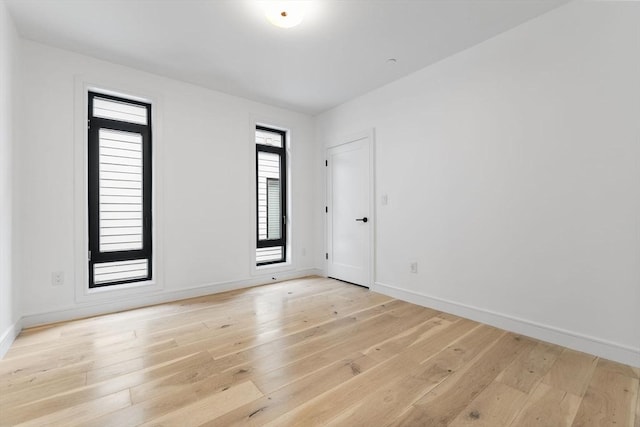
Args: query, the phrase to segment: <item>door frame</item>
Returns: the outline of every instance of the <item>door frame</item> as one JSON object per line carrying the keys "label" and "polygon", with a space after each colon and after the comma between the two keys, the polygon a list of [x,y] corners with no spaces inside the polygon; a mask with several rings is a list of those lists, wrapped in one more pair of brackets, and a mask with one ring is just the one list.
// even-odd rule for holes
{"label": "door frame", "polygon": [[[369,252],[369,279],[368,288],[372,289],[376,282],[375,274],[376,270],[375,259],[376,261],[376,227],[377,221],[375,191],[375,128],[372,128],[362,131],[338,138],[326,143],[324,154],[324,187],[325,191],[324,206],[328,208],[329,202],[329,177],[327,163],[329,156],[329,150],[336,147],[360,140],[366,139],[369,146],[369,211],[371,227],[369,227],[369,239],[370,243]],[[328,221],[328,216],[325,208],[324,223],[324,244],[325,254],[328,253],[329,232]],[[328,278],[328,260],[325,256],[324,263],[324,276]]]}

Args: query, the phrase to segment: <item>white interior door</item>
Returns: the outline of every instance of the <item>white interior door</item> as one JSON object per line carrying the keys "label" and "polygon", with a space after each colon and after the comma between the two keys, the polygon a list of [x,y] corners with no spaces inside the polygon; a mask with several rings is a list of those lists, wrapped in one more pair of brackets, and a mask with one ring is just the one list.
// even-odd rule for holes
{"label": "white interior door", "polygon": [[366,136],[327,150],[327,178],[328,254],[328,276],[367,287],[371,286],[372,246],[373,235],[372,180],[372,157],[371,138]]}

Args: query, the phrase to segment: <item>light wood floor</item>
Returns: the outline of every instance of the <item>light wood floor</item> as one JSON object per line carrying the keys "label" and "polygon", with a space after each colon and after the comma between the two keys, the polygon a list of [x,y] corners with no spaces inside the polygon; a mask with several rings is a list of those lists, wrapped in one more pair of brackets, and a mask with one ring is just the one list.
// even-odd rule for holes
{"label": "light wood floor", "polygon": [[294,426],[330,425],[345,426],[618,426],[640,426],[639,378],[640,370],[373,293],[368,290],[329,279],[308,278],[25,330],[0,363],[0,426],[26,425],[95,426],[221,426],[244,425]]}

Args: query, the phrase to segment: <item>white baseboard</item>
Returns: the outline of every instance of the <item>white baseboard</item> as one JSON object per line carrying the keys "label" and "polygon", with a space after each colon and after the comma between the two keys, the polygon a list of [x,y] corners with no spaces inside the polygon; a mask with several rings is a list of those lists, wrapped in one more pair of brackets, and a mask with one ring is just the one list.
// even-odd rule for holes
{"label": "white baseboard", "polygon": [[537,339],[566,347],[636,367],[640,367],[640,348],[635,348],[539,323],[484,309],[418,293],[382,283],[377,282],[371,290],[380,293],[415,304],[427,307],[466,318]]}
{"label": "white baseboard", "polygon": [[18,336],[22,329],[21,319],[20,319],[8,327],[0,337],[0,360],[4,357],[7,352],[17,336]]}
{"label": "white baseboard", "polygon": [[46,324],[88,317],[163,303],[212,294],[287,280],[323,274],[321,269],[306,269],[277,273],[277,280],[272,279],[273,274],[267,274],[242,280],[213,283],[180,290],[160,292],[152,294],[147,294],[114,301],[78,305],[64,309],[42,313],[25,314],[22,318],[22,326],[26,328]]}

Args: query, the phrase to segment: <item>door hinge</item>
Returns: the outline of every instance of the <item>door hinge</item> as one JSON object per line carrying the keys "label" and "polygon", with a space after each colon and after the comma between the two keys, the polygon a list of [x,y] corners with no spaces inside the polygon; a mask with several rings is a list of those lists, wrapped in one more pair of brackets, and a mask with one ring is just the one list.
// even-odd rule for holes
{"label": "door hinge", "polygon": [[91,251],[88,251],[88,260],[91,261]]}
{"label": "door hinge", "polygon": [[325,165],[327,168],[328,164],[328,160],[325,160]]}
{"label": "door hinge", "polygon": [[328,259],[328,253],[325,253],[325,259],[329,260]]}
{"label": "door hinge", "polygon": [[328,213],[328,206],[325,206],[325,212]]}

